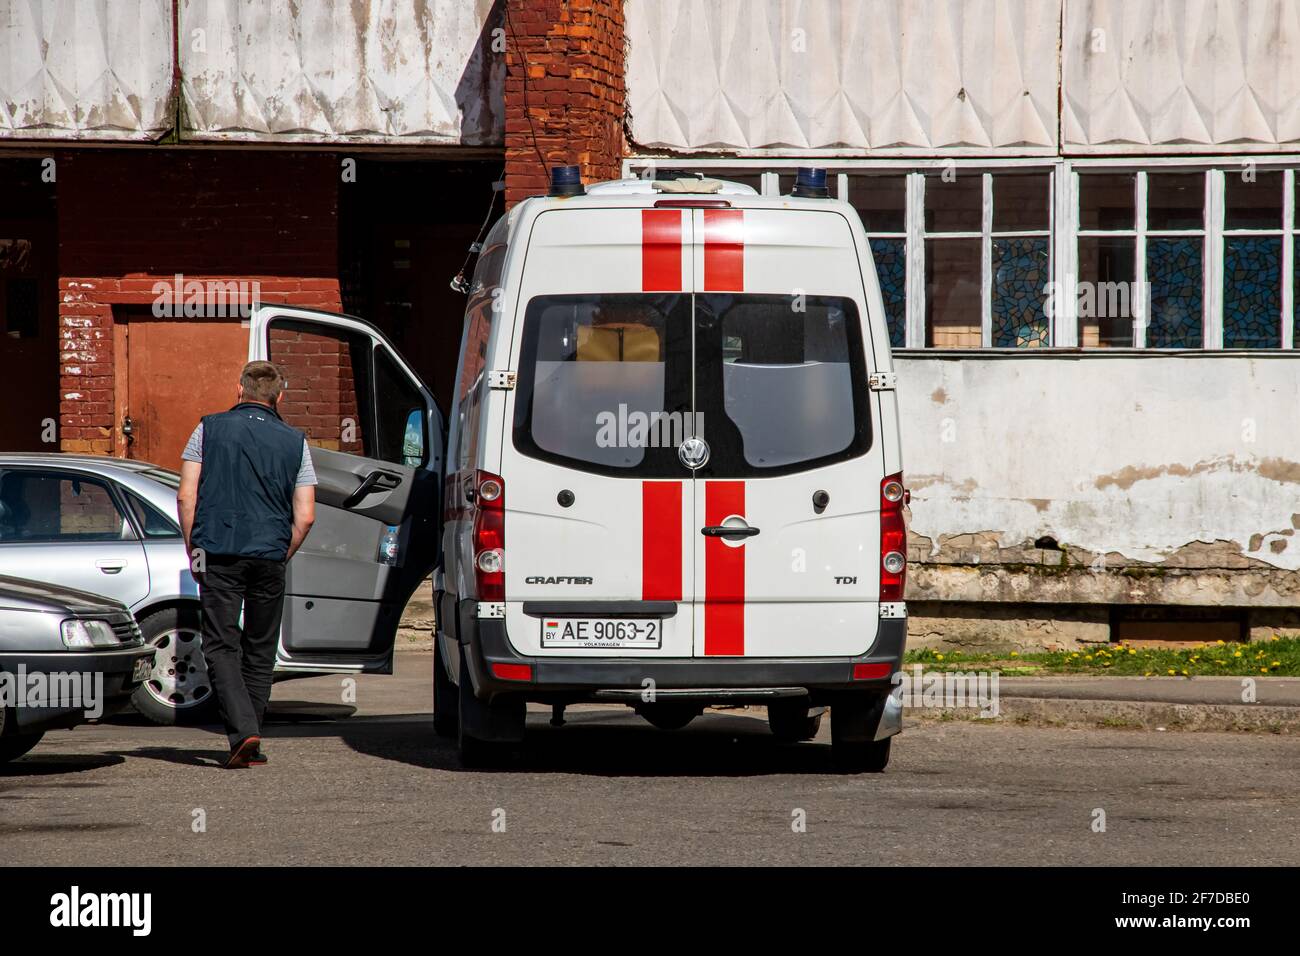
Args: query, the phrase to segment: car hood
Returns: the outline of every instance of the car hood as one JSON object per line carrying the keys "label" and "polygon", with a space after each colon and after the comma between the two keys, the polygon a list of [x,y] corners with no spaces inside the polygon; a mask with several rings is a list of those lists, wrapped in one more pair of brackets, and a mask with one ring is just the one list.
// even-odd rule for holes
{"label": "car hood", "polygon": [[112,598],[54,584],[0,575],[0,609],[66,612],[82,615],[91,614],[120,613],[127,610],[124,605]]}

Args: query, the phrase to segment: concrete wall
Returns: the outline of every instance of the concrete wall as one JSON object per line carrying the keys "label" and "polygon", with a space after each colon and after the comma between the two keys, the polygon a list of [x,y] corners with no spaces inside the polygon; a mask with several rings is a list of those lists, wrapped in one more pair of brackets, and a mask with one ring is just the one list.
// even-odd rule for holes
{"label": "concrete wall", "polygon": [[1056,603],[1150,603],[1291,606],[1300,604],[1300,470],[1300,377],[1292,354],[1130,353],[1016,354],[964,353],[929,356],[911,352],[896,356],[907,485],[912,489],[909,600]]}

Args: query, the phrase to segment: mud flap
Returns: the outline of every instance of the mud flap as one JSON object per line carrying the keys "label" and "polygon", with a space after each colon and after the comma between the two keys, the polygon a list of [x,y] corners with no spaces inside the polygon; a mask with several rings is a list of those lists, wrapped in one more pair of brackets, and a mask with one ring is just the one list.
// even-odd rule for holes
{"label": "mud flap", "polygon": [[901,692],[897,690],[892,693],[871,695],[855,693],[831,703],[831,723],[838,728],[837,739],[847,743],[866,743],[882,740],[902,732],[902,711]]}

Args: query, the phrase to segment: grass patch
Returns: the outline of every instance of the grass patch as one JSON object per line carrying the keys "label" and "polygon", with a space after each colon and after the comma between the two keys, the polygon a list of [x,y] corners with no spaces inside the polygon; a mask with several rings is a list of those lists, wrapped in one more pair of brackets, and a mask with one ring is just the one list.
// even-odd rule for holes
{"label": "grass patch", "polygon": [[1189,648],[1149,648],[1125,643],[1071,651],[1010,653],[979,653],[925,649],[907,651],[904,664],[921,664],[925,669],[942,671],[995,670],[1006,676],[1063,675],[1178,676],[1300,676],[1300,639],[1274,637],[1269,641],[1252,644],[1213,642]]}

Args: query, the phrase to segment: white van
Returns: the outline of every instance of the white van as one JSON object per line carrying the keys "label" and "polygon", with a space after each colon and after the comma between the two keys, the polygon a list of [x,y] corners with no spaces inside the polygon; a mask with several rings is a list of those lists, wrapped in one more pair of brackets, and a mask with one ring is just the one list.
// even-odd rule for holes
{"label": "white van", "polygon": [[[774,732],[795,739],[814,735],[822,708],[831,705],[833,745],[853,765],[882,769],[901,720],[889,691],[905,642],[903,491],[897,412],[887,329],[868,244],[853,207],[827,198],[761,197],[747,186],[713,181],[619,181],[574,189],[572,171],[546,196],[520,202],[489,234],[473,278],[450,426],[436,709],[440,729],[457,727],[463,750],[522,737],[524,702],[623,701],[660,727],[680,727],[711,703],[767,703]],[[801,176],[799,192],[824,193],[824,171]]]}
{"label": "white van", "polygon": [[482,762],[523,737],[525,703],[623,702],[664,729],[680,728],[712,703],[766,704],[773,733],[790,741],[813,737],[829,705],[834,755],[850,769],[883,770],[902,720],[899,699],[890,693],[906,640],[904,492],[889,338],[867,238],[852,206],[826,198],[824,170],[801,170],[794,196],[762,197],[745,185],[707,180],[626,180],[581,187],[575,167],[556,169],[550,195],[520,202],[489,231],[472,278],[444,460],[439,413],[425,387],[380,333],[358,319],[266,306],[254,316],[252,355],[286,366],[286,413],[317,365],[339,378],[370,377],[375,409],[357,411],[362,433],[312,452],[320,479],[317,527],[289,569],[279,668],[389,670],[396,620],[415,585],[438,563],[436,493],[443,490],[433,710],[437,732],[457,736],[466,763]]}

